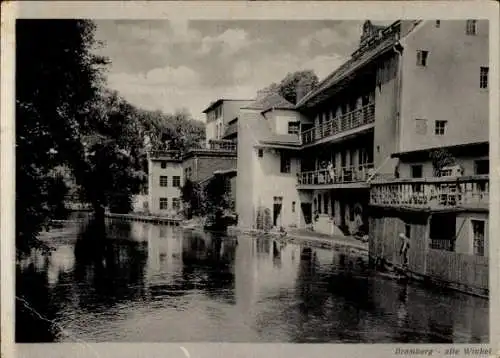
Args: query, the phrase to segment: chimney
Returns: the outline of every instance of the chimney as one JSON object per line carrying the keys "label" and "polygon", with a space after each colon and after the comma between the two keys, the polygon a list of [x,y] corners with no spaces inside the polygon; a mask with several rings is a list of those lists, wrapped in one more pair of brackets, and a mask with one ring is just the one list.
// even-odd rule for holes
{"label": "chimney", "polygon": [[297,103],[303,98],[311,91],[312,91],[313,87],[311,82],[303,79],[302,79],[297,83],[296,88],[296,103]]}

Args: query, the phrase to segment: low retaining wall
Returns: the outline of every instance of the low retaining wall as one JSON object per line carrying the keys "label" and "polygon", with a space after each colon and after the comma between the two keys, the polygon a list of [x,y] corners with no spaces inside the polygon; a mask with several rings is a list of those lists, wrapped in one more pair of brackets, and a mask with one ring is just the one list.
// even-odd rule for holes
{"label": "low retaining wall", "polygon": [[176,217],[170,217],[154,216],[134,214],[124,214],[110,213],[106,213],[105,216],[109,218],[117,218],[125,220],[144,222],[148,222],[158,224],[169,224],[180,225],[183,219]]}

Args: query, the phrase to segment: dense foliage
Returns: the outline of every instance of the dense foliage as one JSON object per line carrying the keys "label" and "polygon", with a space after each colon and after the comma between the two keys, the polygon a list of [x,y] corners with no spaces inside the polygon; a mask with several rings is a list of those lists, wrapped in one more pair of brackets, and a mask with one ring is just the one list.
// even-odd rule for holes
{"label": "dense foliage", "polygon": [[61,163],[70,163],[73,159],[73,154],[81,151],[80,135],[88,124],[92,105],[102,83],[101,70],[105,60],[92,54],[91,50],[97,44],[93,36],[94,27],[91,22],[80,20],[17,20],[16,26],[16,241],[18,250],[25,251],[39,243],[35,237],[53,214],[54,203],[50,201],[54,186],[60,186],[60,181],[52,175],[52,170]]}
{"label": "dense foliage", "polygon": [[297,103],[297,92],[300,87],[310,90],[314,89],[318,84],[319,80],[316,74],[311,70],[303,70],[289,73],[281,80],[280,84],[274,83],[265,88],[265,92],[273,92],[278,93],[284,98],[293,104]]}
{"label": "dense foliage", "polygon": [[[106,207],[115,212],[128,212],[131,208],[131,196],[145,189],[147,182],[147,151],[153,149],[177,148],[183,151],[190,147],[198,147],[204,138],[203,124],[192,120],[187,112],[168,114],[140,109],[130,104],[117,93],[106,89],[104,74],[108,60],[95,54],[95,49],[100,45],[94,38],[95,26],[90,20],[18,20],[16,24],[16,244],[19,253],[27,252],[31,247],[44,247],[37,238],[39,232],[50,225],[50,220],[64,214],[63,205],[66,193],[82,193],[82,200],[91,203],[97,217],[103,220]],[[62,180],[58,168],[65,168],[75,180]],[[74,187],[68,188],[68,182],[74,182]]]}

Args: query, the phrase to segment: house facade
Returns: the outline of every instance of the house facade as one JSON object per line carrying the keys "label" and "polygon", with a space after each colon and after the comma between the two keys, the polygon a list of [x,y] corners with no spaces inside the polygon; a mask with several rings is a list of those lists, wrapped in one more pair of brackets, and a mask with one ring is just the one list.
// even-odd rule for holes
{"label": "house facade", "polygon": [[236,139],[236,124],[240,108],[252,102],[252,100],[226,99],[218,99],[210,104],[203,112],[206,116],[206,126],[205,126],[207,146],[210,141],[225,139],[229,139],[233,140]]}
{"label": "house facade", "polygon": [[238,226],[245,228],[283,227],[298,226],[304,221],[300,209],[300,195],[296,185],[297,174],[300,169],[299,165],[300,139],[299,134],[302,115],[294,109],[294,105],[277,94],[269,94],[241,109],[238,122],[238,152],[236,186],[236,207],[238,215]]}
{"label": "house facade", "polygon": [[175,215],[182,209],[181,188],[184,182],[182,164],[182,160],[177,151],[150,151],[148,155],[148,212],[154,215]]}
{"label": "house facade", "polygon": [[403,265],[399,235],[403,234],[410,240],[407,268],[412,275],[435,281],[465,291],[486,295],[488,291],[489,213],[489,150],[488,41],[488,22],[474,20],[426,21],[419,24],[401,43],[403,48],[401,57],[398,143],[390,158],[396,162],[394,175],[375,177],[371,184],[370,209],[370,256],[397,266]]}

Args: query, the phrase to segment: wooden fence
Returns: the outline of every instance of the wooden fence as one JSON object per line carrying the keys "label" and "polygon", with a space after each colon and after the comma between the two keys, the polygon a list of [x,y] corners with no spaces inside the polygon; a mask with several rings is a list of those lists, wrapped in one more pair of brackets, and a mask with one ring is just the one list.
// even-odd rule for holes
{"label": "wooden fence", "polygon": [[488,290],[489,274],[489,261],[488,257],[463,254],[441,250],[428,249],[426,267],[426,273],[429,277],[448,282],[466,286],[470,288]]}

